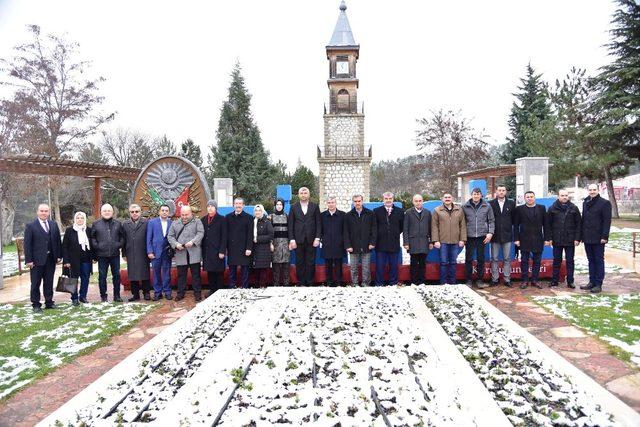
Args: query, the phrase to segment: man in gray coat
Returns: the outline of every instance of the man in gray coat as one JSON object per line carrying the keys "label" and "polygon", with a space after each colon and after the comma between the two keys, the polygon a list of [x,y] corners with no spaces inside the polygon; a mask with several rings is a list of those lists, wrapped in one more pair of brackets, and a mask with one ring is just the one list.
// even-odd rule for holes
{"label": "man in gray coat", "polygon": [[473,286],[477,283],[473,278],[473,257],[475,251],[477,259],[477,280],[479,280],[478,288],[483,288],[487,286],[482,281],[484,275],[485,255],[485,245],[490,242],[495,230],[495,219],[492,207],[483,199],[482,191],[478,188],[474,188],[472,192],[472,197],[463,206],[463,210],[465,214],[467,230],[467,237],[465,255],[465,272],[467,285]]}
{"label": "man in gray coat", "polygon": [[403,245],[405,249],[410,255],[410,261],[411,283],[416,285],[425,283],[425,276],[426,260],[428,252],[433,248],[430,237],[431,233],[431,214],[428,210],[423,208],[423,197],[419,194],[415,194],[412,200],[414,207],[406,211],[403,226]]}
{"label": "man in gray coat", "polygon": [[168,242],[175,251],[175,261],[178,273],[177,281],[178,289],[177,301],[184,299],[186,289],[187,275],[187,270],[191,270],[192,282],[192,286],[196,302],[201,301],[201,291],[200,264],[202,260],[201,243],[204,236],[204,227],[201,221],[195,219],[190,206],[186,205],[181,207],[181,218],[173,222],[168,233]]}
{"label": "man in gray coat", "polygon": [[122,225],[124,237],[124,242],[122,250],[123,257],[127,264],[127,275],[131,288],[132,296],[128,301],[136,301],[140,300],[140,289],[142,288],[144,300],[150,300],[150,261],[148,258],[146,248],[146,241],[147,219],[141,217],[141,210],[140,206],[136,204],[129,205],[130,218],[124,221]]}

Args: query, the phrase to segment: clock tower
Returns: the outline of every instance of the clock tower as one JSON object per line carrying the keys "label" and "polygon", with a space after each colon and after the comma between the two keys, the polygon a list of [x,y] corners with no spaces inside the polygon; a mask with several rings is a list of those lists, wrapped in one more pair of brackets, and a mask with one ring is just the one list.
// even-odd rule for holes
{"label": "clock tower", "polygon": [[320,196],[320,205],[323,210],[328,197],[336,197],[338,208],[347,212],[351,207],[351,199],[354,194],[362,194],[364,201],[369,201],[370,181],[371,146],[364,146],[364,116],[363,105],[358,103],[357,93],[359,85],[356,71],[356,67],[359,56],[359,45],[355,42],[346,13],[346,3],[342,0],[338,19],[330,41],[326,48],[326,53],[329,64],[329,77],[327,81],[329,92],[329,104],[324,107],[324,145],[318,149]]}

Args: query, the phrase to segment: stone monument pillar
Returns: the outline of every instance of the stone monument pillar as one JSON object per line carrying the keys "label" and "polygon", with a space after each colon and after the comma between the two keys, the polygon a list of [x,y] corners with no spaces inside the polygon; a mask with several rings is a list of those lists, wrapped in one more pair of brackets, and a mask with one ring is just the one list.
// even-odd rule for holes
{"label": "stone monument pillar", "polygon": [[548,181],[549,157],[525,157],[516,159],[516,204],[524,204],[524,193],[528,191],[533,191],[537,198],[543,198],[548,196]]}

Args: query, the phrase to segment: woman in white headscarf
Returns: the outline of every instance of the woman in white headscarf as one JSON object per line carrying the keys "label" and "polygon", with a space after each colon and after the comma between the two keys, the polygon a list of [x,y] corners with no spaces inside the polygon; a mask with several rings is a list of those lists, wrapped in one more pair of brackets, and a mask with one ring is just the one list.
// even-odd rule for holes
{"label": "woman in white headscarf", "polygon": [[72,303],[77,306],[80,302],[87,303],[87,296],[89,280],[92,273],[93,252],[90,243],[91,228],[87,226],[86,213],[78,211],[74,216],[74,222],[72,227],[68,227],[65,232],[62,244],[62,248],[63,266],[66,274],[73,278],[79,278],[80,282],[79,293],[71,294]]}
{"label": "woman in white headscarf", "polygon": [[253,233],[253,244],[251,265],[255,272],[255,279],[258,286],[264,288],[267,284],[269,271],[271,267],[273,246],[274,231],[271,223],[265,214],[264,207],[258,204],[254,208]]}

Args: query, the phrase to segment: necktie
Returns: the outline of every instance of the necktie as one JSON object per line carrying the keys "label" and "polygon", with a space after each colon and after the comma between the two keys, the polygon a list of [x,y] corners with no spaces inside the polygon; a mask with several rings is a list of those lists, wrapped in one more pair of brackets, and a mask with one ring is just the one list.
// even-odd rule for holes
{"label": "necktie", "polygon": [[49,233],[50,230],[49,229],[48,221],[44,220],[46,221],[43,222],[46,233]]}
{"label": "necktie", "polygon": [[391,213],[391,209],[389,208],[387,208],[387,214],[389,217]]}

